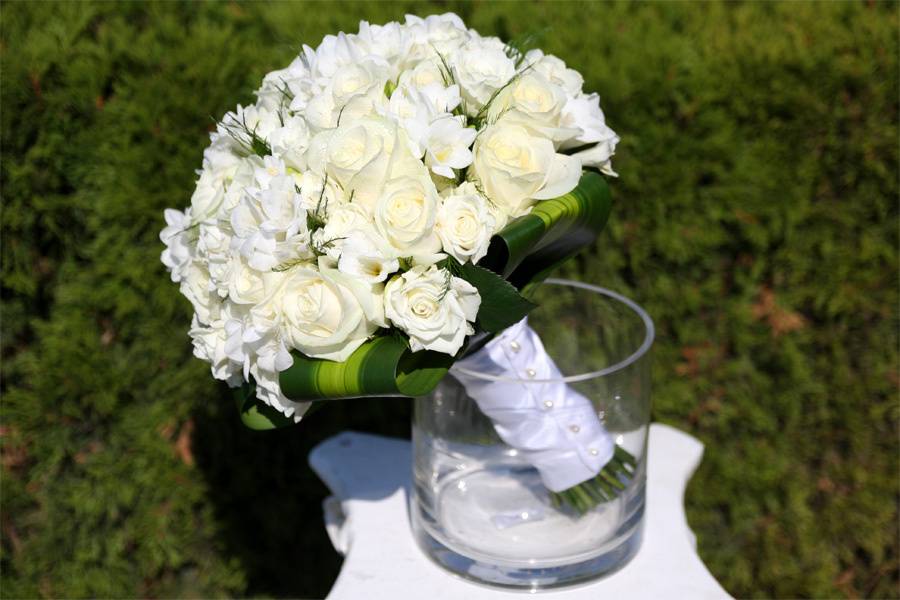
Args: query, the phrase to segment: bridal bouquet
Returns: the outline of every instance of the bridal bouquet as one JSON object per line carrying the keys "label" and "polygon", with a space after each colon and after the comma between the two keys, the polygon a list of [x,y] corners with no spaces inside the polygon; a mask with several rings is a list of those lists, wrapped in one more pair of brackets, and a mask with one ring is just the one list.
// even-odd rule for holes
{"label": "bridal bouquet", "polygon": [[195,355],[211,364],[212,376],[238,388],[241,416],[251,428],[269,428],[300,420],[312,401],[347,397],[426,394],[458,359],[484,345],[490,337],[521,321],[533,307],[527,294],[552,268],[593,241],[610,213],[605,176],[615,175],[609,162],[619,138],[606,124],[597,95],[582,91],[583,78],[558,58],[469,30],[456,15],[446,14],[380,26],[362,22],[358,33],[327,36],[316,49],[306,46],[288,67],[266,74],[253,105],[239,106],[217,122],[188,208],[165,210],[162,261],[195,309],[190,331]]}

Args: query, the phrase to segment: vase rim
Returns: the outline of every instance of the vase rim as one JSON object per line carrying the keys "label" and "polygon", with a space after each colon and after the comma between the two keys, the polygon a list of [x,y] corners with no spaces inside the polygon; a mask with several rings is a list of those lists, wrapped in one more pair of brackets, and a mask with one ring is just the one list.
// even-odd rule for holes
{"label": "vase rim", "polygon": [[568,383],[582,382],[609,375],[622,370],[633,364],[643,357],[650,349],[655,338],[655,327],[652,319],[642,307],[624,295],[604,287],[568,279],[556,278],[547,278],[544,283],[552,285],[568,286],[585,290],[606,296],[623,304],[636,314],[641,320],[645,329],[644,338],[636,350],[624,359],[610,366],[597,370],[563,377],[544,379],[536,379],[521,377],[511,377],[495,375],[469,369],[456,365],[451,368],[451,372],[456,371],[463,373],[467,376],[484,380],[529,383],[527,384]]}

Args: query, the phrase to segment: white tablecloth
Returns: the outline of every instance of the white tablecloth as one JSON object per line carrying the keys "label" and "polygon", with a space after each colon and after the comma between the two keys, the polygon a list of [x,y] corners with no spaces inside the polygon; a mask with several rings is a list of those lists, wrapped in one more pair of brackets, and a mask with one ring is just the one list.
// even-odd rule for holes
{"label": "white tablecloth", "polygon": [[[321,443],[310,454],[308,462],[333,493],[324,503],[326,529],[337,551],[345,555],[343,567],[328,598],[332,600],[478,599],[522,598],[522,593],[487,588],[452,575],[429,561],[417,547],[409,526],[407,499],[410,492],[411,448],[409,441],[345,431]],[[642,548],[628,565],[607,577],[579,587],[540,593],[541,600],[570,600],[611,598],[719,599],[729,597],[696,554],[696,540],[687,523],[683,508],[685,486],[702,459],[703,445],[698,440],[672,427],[655,423],[650,427],[646,519]]]}

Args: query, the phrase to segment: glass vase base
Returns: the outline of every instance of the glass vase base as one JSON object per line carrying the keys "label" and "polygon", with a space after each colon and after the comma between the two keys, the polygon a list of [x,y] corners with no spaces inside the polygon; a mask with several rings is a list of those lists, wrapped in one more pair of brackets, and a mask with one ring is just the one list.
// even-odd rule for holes
{"label": "glass vase base", "polygon": [[410,507],[413,532],[419,546],[430,559],[445,569],[466,579],[491,586],[532,592],[582,584],[609,574],[624,566],[639,551],[643,529],[643,489],[598,506],[582,516],[554,507],[536,472],[528,467],[496,465],[490,468],[466,471],[446,478],[432,497],[436,502],[430,508],[413,500]]}

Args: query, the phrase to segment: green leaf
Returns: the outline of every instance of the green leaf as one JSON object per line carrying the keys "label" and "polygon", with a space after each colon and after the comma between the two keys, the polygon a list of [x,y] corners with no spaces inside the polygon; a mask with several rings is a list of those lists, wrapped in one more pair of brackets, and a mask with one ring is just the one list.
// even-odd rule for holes
{"label": "green leaf", "polygon": [[282,392],[289,398],[300,401],[350,398],[366,396],[418,396],[429,393],[437,384],[453,363],[454,358],[450,355],[429,351],[411,352],[405,339],[399,336],[385,335],[367,341],[342,362],[310,358],[294,351],[294,364],[279,375]]}
{"label": "green leaf", "polygon": [[610,192],[604,177],[597,172],[585,171],[577,187],[570,192],[558,198],[537,203],[530,213],[511,222],[493,237],[487,254],[479,264],[501,275],[521,291],[529,284],[541,281],[558,265],[593,243],[607,222],[611,208]]}
{"label": "green leaf", "polygon": [[466,262],[459,270],[459,275],[478,289],[481,299],[477,320],[478,327],[485,331],[495,333],[503,330],[524,318],[536,305],[523,297],[510,283],[492,271]]}
{"label": "green leaf", "polygon": [[295,420],[286,416],[276,409],[265,404],[256,397],[256,383],[244,383],[244,385],[234,390],[234,395],[242,422],[250,429],[259,430],[266,430],[293,424]]}

